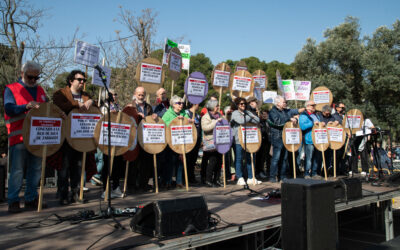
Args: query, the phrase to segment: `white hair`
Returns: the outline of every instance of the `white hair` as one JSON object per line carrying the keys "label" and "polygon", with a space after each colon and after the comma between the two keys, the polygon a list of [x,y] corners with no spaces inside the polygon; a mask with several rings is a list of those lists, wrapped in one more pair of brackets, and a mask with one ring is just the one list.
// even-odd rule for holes
{"label": "white hair", "polygon": [[218,105],[218,101],[213,99],[209,99],[207,102],[206,106],[209,111],[213,111],[216,106]]}
{"label": "white hair", "polygon": [[26,62],[22,65],[21,70],[24,73],[28,72],[26,71],[31,71],[31,70],[35,71],[39,71],[39,72],[41,71],[41,67],[40,64],[37,63],[32,61],[28,61]]}
{"label": "white hair", "polygon": [[284,97],[279,95],[277,95],[274,100],[274,104],[276,105],[278,103],[283,99],[284,101]]}
{"label": "white hair", "polygon": [[172,107],[174,103],[175,104],[177,102],[183,102],[183,98],[180,97],[176,95],[175,95],[171,98],[170,103],[170,104]]}

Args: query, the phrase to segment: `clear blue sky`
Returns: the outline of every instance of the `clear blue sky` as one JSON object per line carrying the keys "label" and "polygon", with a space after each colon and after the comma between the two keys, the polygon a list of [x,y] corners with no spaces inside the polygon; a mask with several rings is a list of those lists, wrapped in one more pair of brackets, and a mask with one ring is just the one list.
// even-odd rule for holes
{"label": "clear blue sky", "polygon": [[323,32],[328,28],[332,28],[344,22],[345,17],[349,15],[359,18],[362,36],[372,34],[377,27],[384,26],[391,27],[395,20],[400,18],[400,0],[386,0],[376,1],[368,0],[356,1],[346,0],[324,1],[319,0],[311,1],[260,0],[256,1],[251,0],[243,1],[204,0],[200,1],[130,0],[94,0],[38,0],[30,2],[35,6],[41,8],[49,8],[48,15],[38,33],[44,37],[51,36],[57,38],[71,36],[77,26],[85,34],[84,41],[91,43],[96,43],[98,37],[104,41],[115,39],[115,30],[121,30],[120,37],[130,35],[126,28],[113,20],[118,16],[119,5],[138,14],[143,8],[153,8],[158,14],[158,24],[155,42],[161,43],[165,37],[171,38],[184,36],[184,42],[191,41],[192,54],[203,53],[210,58],[215,65],[227,59],[238,60],[245,57],[254,56],[267,62],[277,60],[286,63],[291,63],[304,44],[307,38],[313,38],[318,42],[323,40]]}

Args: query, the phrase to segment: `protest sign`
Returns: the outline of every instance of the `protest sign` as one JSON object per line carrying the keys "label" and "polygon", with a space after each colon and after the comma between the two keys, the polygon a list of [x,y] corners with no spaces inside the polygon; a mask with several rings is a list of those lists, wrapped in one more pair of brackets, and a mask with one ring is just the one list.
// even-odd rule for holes
{"label": "protest sign", "polygon": [[31,120],[31,125],[29,141],[29,145],[42,145],[61,144],[61,130],[62,118],[33,117],[32,115]]}
{"label": "protest sign", "polygon": [[[214,69],[212,77],[213,81],[213,86],[218,87],[228,88],[229,87],[230,75],[230,69],[225,69],[228,71],[225,71]],[[229,67],[228,65],[225,66]]]}
{"label": "protest sign", "polygon": [[284,92],[283,86],[282,83],[282,79],[279,71],[277,68],[276,73],[276,77],[278,90],[279,89],[283,95]]}
{"label": "protest sign", "polygon": [[274,100],[277,95],[277,92],[275,91],[264,91],[263,94],[263,102],[266,103],[274,103]]}
{"label": "protest sign", "polygon": [[190,66],[190,45],[179,44],[178,47],[181,53],[182,59],[182,69],[187,70],[189,70]]}
{"label": "protest sign", "polygon": [[294,86],[293,80],[282,80],[282,84],[284,93],[284,96],[286,100],[296,100],[296,94]]}
{"label": "protest sign", "polygon": [[347,134],[355,134],[360,130],[362,125],[364,121],[363,115],[361,111],[357,109],[352,109],[348,111],[347,112],[343,120],[343,126]]}
{"label": "protest sign", "polygon": [[[127,147],[129,142],[129,133],[131,128],[131,124],[111,123],[111,146],[116,146]],[[99,145],[108,145],[108,135],[109,131],[107,122],[102,121],[101,131],[100,132]]]}
{"label": "protest sign", "polygon": [[235,72],[242,70],[247,71],[248,69],[245,61],[240,61],[236,64],[235,68]]}
{"label": "protest sign", "polygon": [[261,70],[257,70],[252,74],[253,76],[255,88],[258,88],[263,90],[267,88],[267,85],[268,79],[265,72]]}
{"label": "protest sign", "polygon": [[199,104],[204,100],[207,95],[208,91],[208,85],[207,78],[200,72],[193,72],[187,78],[185,82],[184,91],[187,97],[189,102],[193,104]]}
{"label": "protest sign", "polygon": [[312,91],[310,98],[310,100],[313,100],[316,104],[316,110],[321,111],[323,106],[327,105],[331,106],[332,105],[333,97],[331,92],[327,87],[321,86],[316,88]]}
{"label": "protest sign", "polygon": [[162,63],[166,65],[168,65],[169,55],[170,50],[173,48],[179,47],[178,46],[178,44],[167,38],[165,40],[164,47]]}
{"label": "protest sign", "polygon": [[285,147],[289,152],[292,152],[292,157],[294,178],[296,178],[296,167],[295,156],[295,152],[299,149],[302,142],[302,133],[298,123],[294,124],[290,121],[289,121],[285,123],[282,133],[282,140]]}
{"label": "protest sign", "polygon": [[344,128],[339,124],[337,126],[329,125],[327,126],[329,138],[330,146],[331,149],[335,150],[340,149],[343,145],[345,141],[346,135],[344,132]]}
{"label": "protest sign", "polygon": [[320,151],[322,152],[323,165],[324,169],[325,176],[325,180],[327,180],[327,170],[324,151],[328,150],[329,144],[329,139],[328,132],[326,127],[322,126],[322,123],[318,123],[318,125],[314,125],[312,129],[312,140],[315,148]]}
{"label": "protest sign", "polygon": [[295,88],[296,92],[296,100],[303,101],[308,101],[310,97],[311,86],[311,82],[309,81],[294,81]]}
{"label": "protest sign", "polygon": [[144,87],[148,95],[155,94],[158,89],[162,87],[164,82],[165,76],[164,71],[162,65],[160,61],[154,58],[145,58],[137,65],[136,70],[135,78],[138,83],[138,86]]}
{"label": "protest sign", "polygon": [[173,80],[177,80],[179,77],[181,72],[182,62],[182,58],[180,50],[177,48],[172,48],[170,51],[169,55],[168,68],[169,69],[168,72],[169,77]]}
{"label": "protest sign", "polygon": [[254,126],[246,126],[244,127],[240,127],[241,132],[242,136],[242,139],[243,143],[259,143],[260,141],[258,137],[258,127]]}
{"label": "protest sign", "polygon": [[74,62],[76,63],[85,65],[89,67],[93,67],[98,64],[100,51],[100,48],[98,47],[82,41],[76,41],[75,45]]}

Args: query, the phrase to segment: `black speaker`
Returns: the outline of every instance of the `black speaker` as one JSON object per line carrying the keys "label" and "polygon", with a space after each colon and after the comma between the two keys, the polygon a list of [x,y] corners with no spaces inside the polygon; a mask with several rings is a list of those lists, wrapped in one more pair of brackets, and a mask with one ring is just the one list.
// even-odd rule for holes
{"label": "black speaker", "polygon": [[6,200],[5,195],[5,185],[7,173],[6,172],[6,166],[2,165],[0,165],[0,201],[4,201]]}
{"label": "black speaker", "polygon": [[207,205],[203,196],[192,197],[156,201],[148,204],[141,209],[132,219],[130,225],[132,231],[146,235],[161,238],[175,236],[182,236],[186,234],[203,231],[208,228],[209,217]]}
{"label": "black speaker", "polygon": [[281,189],[282,203],[281,207],[282,215],[282,243],[283,249],[288,250],[294,249],[299,250],[304,249],[311,250],[336,249],[336,222],[334,202],[334,192],[333,183],[319,180],[305,179],[291,179],[283,182]]}
{"label": "black speaker", "polygon": [[335,193],[335,197],[336,199],[340,199],[345,201],[349,201],[362,198],[362,184],[360,179],[354,178],[344,178],[339,180],[334,183]]}

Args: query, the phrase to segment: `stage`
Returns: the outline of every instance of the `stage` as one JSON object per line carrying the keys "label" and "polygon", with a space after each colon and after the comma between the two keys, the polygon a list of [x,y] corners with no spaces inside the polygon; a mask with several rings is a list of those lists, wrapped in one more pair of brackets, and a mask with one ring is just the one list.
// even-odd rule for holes
{"label": "stage", "polygon": [[[222,220],[214,231],[160,241],[156,238],[152,238],[131,232],[129,226],[131,218],[125,217],[117,217],[126,230],[114,229],[115,222],[111,219],[103,219],[83,222],[71,225],[68,221],[55,225],[55,214],[63,217],[76,214],[85,209],[99,213],[100,205],[104,210],[107,204],[100,200],[101,188],[88,184],[90,191],[84,195],[90,201],[85,204],[74,204],[66,206],[60,206],[55,196],[56,188],[46,188],[44,198],[49,207],[41,212],[27,211],[17,214],[8,214],[6,203],[0,203],[0,228],[2,237],[0,237],[0,249],[43,249],[51,247],[53,249],[86,249],[100,238],[105,236],[90,249],[111,249],[129,246],[143,248],[181,249],[198,247],[274,228],[281,227],[281,210],[280,199],[261,200],[256,197],[248,197],[248,191],[241,191],[226,195],[231,190],[242,189],[236,185],[227,185],[226,189],[222,188],[190,187],[189,193],[184,189],[161,191],[158,195],[152,192],[131,194],[124,198],[113,199],[112,203],[114,208],[124,208],[144,205],[150,202],[162,199],[168,199],[204,195],[209,209],[213,213],[219,215]],[[385,217],[386,235],[386,240],[393,239],[393,227],[392,198],[400,196],[399,188],[383,187],[375,187],[368,184],[363,184],[363,198],[348,202],[337,202],[335,208],[337,213],[349,209],[374,204],[383,209]],[[266,182],[253,188],[257,191],[266,194],[276,188],[280,188],[280,184]],[[22,223],[43,220],[39,228],[17,229]],[[54,221],[44,220],[47,216]]]}

